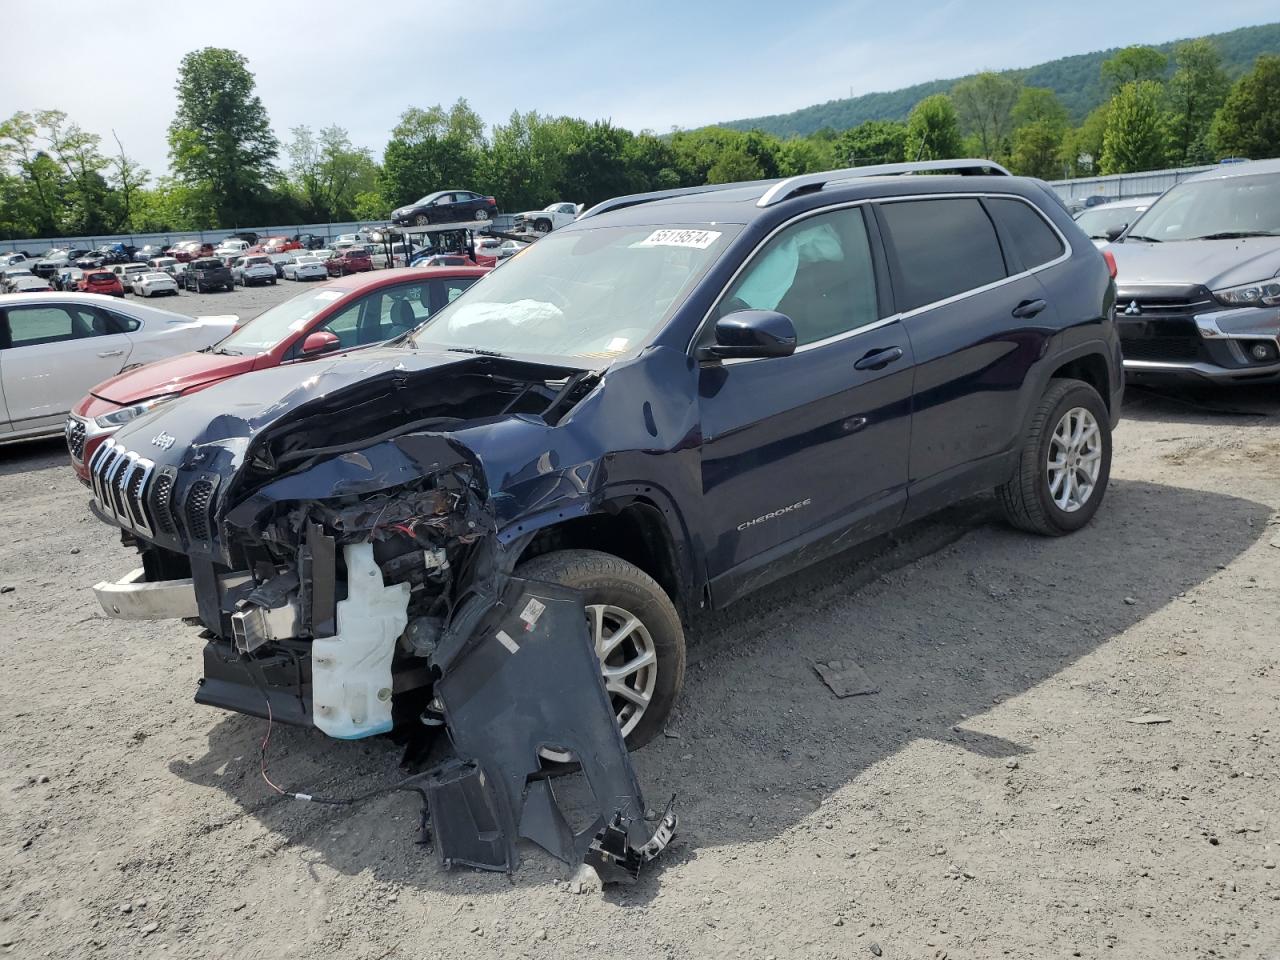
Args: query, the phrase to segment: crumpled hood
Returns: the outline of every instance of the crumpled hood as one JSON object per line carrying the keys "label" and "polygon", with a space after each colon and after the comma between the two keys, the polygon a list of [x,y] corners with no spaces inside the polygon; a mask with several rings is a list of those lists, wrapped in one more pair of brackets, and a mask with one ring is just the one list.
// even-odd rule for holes
{"label": "crumpled hood", "polygon": [[1122,289],[1131,284],[1200,284],[1212,290],[1269,279],[1280,273],[1280,237],[1260,237],[1231,240],[1178,241],[1155,243],[1127,241],[1112,244],[1108,247],[1117,262],[1117,286]]}
{"label": "crumpled hood", "polygon": [[228,483],[241,472],[247,454],[256,441],[282,435],[304,419],[314,440],[321,433],[328,442],[339,442],[355,430],[370,436],[413,420],[418,414],[405,410],[426,392],[455,398],[465,389],[487,391],[490,376],[502,375],[556,380],[578,371],[536,363],[470,354],[383,347],[318,360],[257,371],[224,381],[152,411],[123,427],[113,438],[119,445],[178,470],[215,473]]}
{"label": "crumpled hood", "polygon": [[95,396],[122,405],[128,405],[158,396],[186,392],[252,370],[255,357],[192,352],[151,363],[119,374],[94,387],[91,392]]}
{"label": "crumpled hood", "polygon": [[[154,459],[185,468],[234,471],[249,442],[259,433],[309,403],[383,375],[398,373],[406,375],[466,363],[472,355],[383,348],[359,351],[301,365],[286,365],[253,372],[212,386],[172,404],[165,405],[125,426],[116,435],[117,442],[130,449],[148,452]],[[235,462],[224,462],[228,456]]]}

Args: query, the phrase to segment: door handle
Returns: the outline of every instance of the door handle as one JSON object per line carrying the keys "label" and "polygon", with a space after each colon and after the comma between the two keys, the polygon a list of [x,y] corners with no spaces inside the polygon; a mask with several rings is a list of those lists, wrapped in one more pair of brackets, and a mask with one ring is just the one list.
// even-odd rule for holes
{"label": "door handle", "polygon": [[895,346],[887,348],[871,351],[854,363],[855,370],[879,370],[902,358],[904,354],[902,348]]}
{"label": "door handle", "polygon": [[1024,300],[1016,306],[1012,311],[1013,316],[1019,318],[1032,318],[1047,308],[1047,302],[1042,299]]}
{"label": "door handle", "polygon": [[123,349],[117,349],[97,353],[100,358],[108,358],[123,355],[124,351]]}

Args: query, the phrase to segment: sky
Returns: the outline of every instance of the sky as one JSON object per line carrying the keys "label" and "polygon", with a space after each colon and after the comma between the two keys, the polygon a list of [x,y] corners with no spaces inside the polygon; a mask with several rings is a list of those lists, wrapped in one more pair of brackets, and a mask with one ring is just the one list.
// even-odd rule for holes
{"label": "sky", "polygon": [[299,0],[241,5],[137,5],[104,14],[100,2],[63,0],[52,17],[47,4],[6,0],[0,30],[0,119],[20,110],[60,109],[113,147],[113,129],[129,154],[157,175],[167,170],[166,128],[175,110],[174,81],[182,55],[201,46],[227,46],[246,55],[273,127],[283,143],[293,127],[339,125],[378,159],[391,129],[406,106],[448,105],[463,96],[488,124],[502,123],[514,110],[608,120],[631,129],[657,131],[782,112],[819,102],[983,70],[1029,66],[1049,59],[1134,43],[1155,43],[1274,21],[1280,13],[1274,0],[1089,0],[992,3],[975,0],[919,0],[900,6],[877,0],[809,0],[795,4],[749,0],[641,0],[637,3],[533,0],[354,2],[350,0]]}

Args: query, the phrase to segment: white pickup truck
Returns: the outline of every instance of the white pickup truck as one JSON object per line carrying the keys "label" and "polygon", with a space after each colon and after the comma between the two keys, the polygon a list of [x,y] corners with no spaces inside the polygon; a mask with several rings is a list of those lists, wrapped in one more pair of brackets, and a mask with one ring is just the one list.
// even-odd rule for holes
{"label": "white pickup truck", "polygon": [[539,233],[548,233],[573,221],[583,211],[583,205],[566,202],[555,202],[539,211],[532,211],[515,214],[515,230],[531,229]]}

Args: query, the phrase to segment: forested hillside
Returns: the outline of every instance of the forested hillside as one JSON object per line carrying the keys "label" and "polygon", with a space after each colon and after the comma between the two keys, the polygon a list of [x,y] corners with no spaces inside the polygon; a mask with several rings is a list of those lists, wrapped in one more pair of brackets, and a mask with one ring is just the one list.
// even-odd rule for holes
{"label": "forested hillside", "polygon": [[[931,81],[892,91],[871,93],[856,97],[828,101],[788,113],[726,122],[718,125],[740,130],[756,129],[784,138],[796,135],[806,136],[825,128],[840,131],[870,120],[904,120],[918,102],[931,95],[950,91],[954,85],[967,77]],[[1109,92],[1101,79],[1100,68],[1102,63],[1116,54],[1118,47],[1091,53],[1057,59],[1023,69],[1000,71],[1000,75],[1027,86],[1051,89],[1066,109],[1072,122],[1078,123],[1092,110],[1108,100]],[[1211,36],[1222,56],[1222,63],[1229,77],[1234,79],[1246,71],[1260,53],[1280,53],[1280,23],[1244,28]],[[1152,46],[1160,52],[1169,56],[1179,40]],[[1165,75],[1172,76],[1174,65],[1171,57]]]}

